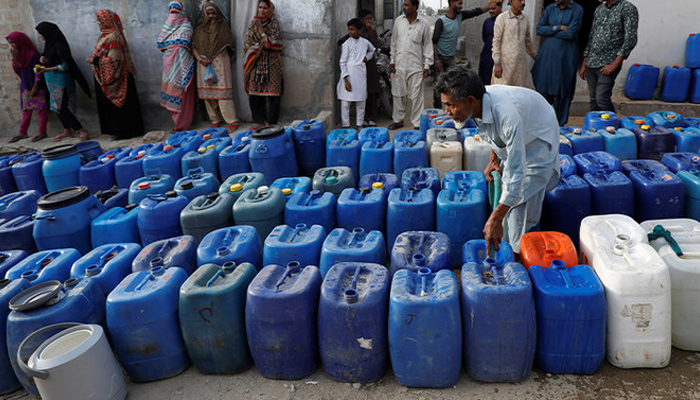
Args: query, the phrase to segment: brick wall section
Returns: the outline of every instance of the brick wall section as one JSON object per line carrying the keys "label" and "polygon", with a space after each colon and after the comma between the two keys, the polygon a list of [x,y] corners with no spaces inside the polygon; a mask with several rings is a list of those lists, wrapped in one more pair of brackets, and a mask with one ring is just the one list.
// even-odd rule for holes
{"label": "brick wall section", "polygon": [[0,128],[8,127],[21,120],[21,115],[19,89],[19,77],[13,72],[10,50],[10,46],[4,38],[13,31],[23,31],[20,21],[19,11],[19,2],[25,0],[0,0]]}

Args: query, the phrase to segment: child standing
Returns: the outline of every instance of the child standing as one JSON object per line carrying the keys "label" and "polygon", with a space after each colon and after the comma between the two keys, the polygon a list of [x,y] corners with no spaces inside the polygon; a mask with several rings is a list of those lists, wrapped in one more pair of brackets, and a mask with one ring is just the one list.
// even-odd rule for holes
{"label": "child standing", "polygon": [[30,39],[26,34],[19,32],[13,32],[5,38],[11,47],[12,61],[12,66],[14,70],[20,77],[20,101],[22,112],[22,119],[19,134],[10,139],[10,144],[28,137],[28,129],[30,125],[33,111],[36,110],[39,118],[39,135],[35,138],[43,138],[47,136],[48,106],[47,90],[42,76],[34,73],[33,69],[35,65],[39,64],[40,56],[36,48]]}
{"label": "child standing", "polygon": [[361,127],[364,121],[365,107],[367,96],[367,74],[366,61],[372,58],[374,53],[375,47],[366,39],[359,36],[363,27],[363,22],[358,18],[353,18],[347,23],[349,39],[343,43],[340,61],[341,76],[337,86],[338,99],[341,101],[341,120],[343,128],[350,128],[350,106],[353,101],[356,105],[356,126]]}

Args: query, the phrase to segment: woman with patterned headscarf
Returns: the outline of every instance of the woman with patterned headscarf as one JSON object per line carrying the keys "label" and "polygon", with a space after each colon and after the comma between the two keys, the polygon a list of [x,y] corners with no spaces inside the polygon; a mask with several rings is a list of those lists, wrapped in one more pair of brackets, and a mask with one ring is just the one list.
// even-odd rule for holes
{"label": "woman with patterned headscarf", "polygon": [[157,48],[163,52],[163,68],[161,90],[161,105],[171,112],[171,117],[176,125],[173,131],[180,131],[189,129],[192,121],[196,99],[195,87],[192,83],[195,71],[195,60],[191,52],[192,28],[190,21],[184,13],[182,2],[174,0],[169,3],[169,15],[157,39]]}
{"label": "woman with patterned headscarf", "polygon": [[[80,141],[88,140],[88,134],[74,114],[76,107],[76,90],[75,85],[76,81],[88,96],[90,96],[90,90],[86,80],[72,57],[70,47],[64,35],[57,25],[49,22],[41,22],[36,27],[39,37],[46,42],[44,52],[40,58],[41,65],[35,68],[35,72],[44,75],[49,92],[50,104],[50,109],[57,114],[64,128],[64,132],[52,140],[59,141],[68,137],[73,137],[73,132],[77,130],[80,134]],[[34,139],[40,140],[47,136],[41,134]]]}
{"label": "woman with patterned headscarf", "polygon": [[244,77],[245,89],[249,96],[250,107],[254,121],[259,125],[269,125],[278,123],[280,108],[280,99],[283,89],[282,62],[281,52],[283,47],[281,42],[279,24],[274,15],[275,5],[269,0],[258,0],[258,13],[249,26],[247,32],[244,44],[245,61],[244,68]]}
{"label": "woman with patterned headscarf", "polygon": [[102,33],[95,46],[93,53],[86,61],[91,65],[94,77],[97,105],[101,131],[103,135],[111,135],[118,139],[140,136],[144,134],[144,129],[134,77],[136,72],[124,34],[119,15],[109,10],[104,9],[95,13],[98,25]]}
{"label": "woman with patterned headscarf", "polygon": [[197,83],[198,97],[204,100],[207,112],[212,123],[212,127],[218,127],[225,121],[229,131],[235,130],[238,125],[233,99],[233,83],[231,69],[232,59],[235,55],[233,38],[230,26],[226,22],[221,10],[212,2],[208,2],[203,5],[201,12],[200,22],[194,32],[192,47],[194,57],[198,61],[197,76]]}

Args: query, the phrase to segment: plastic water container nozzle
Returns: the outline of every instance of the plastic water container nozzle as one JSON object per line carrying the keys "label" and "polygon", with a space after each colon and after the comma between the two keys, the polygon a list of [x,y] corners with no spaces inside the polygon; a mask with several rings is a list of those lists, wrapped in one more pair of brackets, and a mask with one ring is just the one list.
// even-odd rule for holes
{"label": "plastic water container nozzle", "polygon": [[238,192],[242,190],[243,188],[243,186],[242,185],[237,183],[238,184],[234,184],[229,187],[229,191],[234,192]]}
{"label": "plastic water container nozzle", "polygon": [[384,189],[384,186],[382,182],[374,182],[372,185],[372,189]]}
{"label": "plastic water container nozzle", "polygon": [[268,186],[261,186],[257,189],[257,193],[260,195],[264,195],[263,196],[268,194],[270,190]]}

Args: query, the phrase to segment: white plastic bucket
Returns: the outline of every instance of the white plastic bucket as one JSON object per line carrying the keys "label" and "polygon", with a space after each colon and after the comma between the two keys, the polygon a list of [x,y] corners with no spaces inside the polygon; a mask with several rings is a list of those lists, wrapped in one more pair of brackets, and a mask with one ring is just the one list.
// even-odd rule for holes
{"label": "white plastic bucket", "polygon": [[679,256],[662,236],[654,240],[650,240],[650,244],[655,248],[668,267],[671,279],[671,291],[673,315],[672,320],[672,344],[678,348],[690,351],[700,351],[700,287],[700,222],[690,219],[668,219],[646,221],[641,224],[648,232],[652,232],[655,226],[660,225],[671,233],[671,237],[675,240],[683,254]]}
{"label": "white plastic bucket", "polygon": [[[18,362],[22,370],[33,377],[42,400],[88,399],[93,400],[123,400],[127,394],[126,384],[122,373],[101,327],[93,324],[62,323],[49,326],[36,331],[27,337],[20,345],[17,354]],[[43,342],[32,354],[26,364],[20,355],[25,345],[38,335],[60,329],[62,330]]]}
{"label": "white plastic bucket", "polygon": [[594,251],[598,246],[602,246],[612,248],[616,244],[624,243],[629,246],[633,244],[642,243],[648,243],[647,234],[646,230],[639,225],[634,219],[626,215],[620,214],[603,215],[589,216],[583,219],[580,225],[580,236],[579,240],[580,252],[580,263],[590,265],[592,262],[592,258]]}
{"label": "white plastic bucket", "polygon": [[430,163],[431,167],[436,168],[439,172],[441,182],[447,172],[462,170],[462,146],[461,142],[448,141],[446,142],[437,142],[432,145],[430,152]]}
{"label": "white plastic bucket", "polygon": [[591,265],[604,286],[607,304],[607,328],[606,337],[607,359],[612,365],[622,368],[662,368],[669,364],[671,352],[671,286],[669,272],[665,263],[651,246],[645,243],[631,244],[618,244],[611,246],[597,246],[594,252]]}

